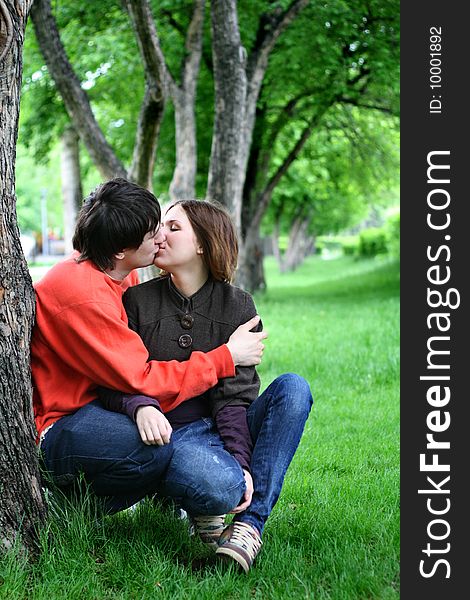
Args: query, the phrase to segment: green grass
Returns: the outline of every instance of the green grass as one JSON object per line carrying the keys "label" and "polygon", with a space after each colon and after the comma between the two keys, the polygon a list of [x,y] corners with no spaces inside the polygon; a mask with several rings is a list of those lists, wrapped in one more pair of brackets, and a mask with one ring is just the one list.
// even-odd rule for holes
{"label": "green grass", "polygon": [[13,552],[0,565],[0,597],[11,600],[100,599],[281,599],[388,600],[399,599],[399,279],[397,263],[384,260],[355,261],[347,257],[329,261],[311,258],[293,274],[278,275],[274,262],[267,259],[268,292],[255,298],[269,336],[260,372],[263,388],[281,372],[294,371],[309,379],[316,402],[278,501],[265,529],[264,544],[256,566],[247,577],[212,563],[210,552],[189,535],[184,525],[169,512],[146,502],[134,513],[122,513],[102,520],[94,518],[88,506],[77,512],[69,508],[66,515],[51,516],[48,530],[42,533],[42,556],[30,566]]}

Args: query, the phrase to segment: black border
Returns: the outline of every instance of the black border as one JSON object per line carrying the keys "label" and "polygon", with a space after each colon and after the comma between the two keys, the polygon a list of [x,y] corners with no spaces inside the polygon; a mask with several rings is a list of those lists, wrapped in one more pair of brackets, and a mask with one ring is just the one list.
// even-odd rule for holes
{"label": "black border", "polygon": [[[465,373],[470,371],[470,357],[466,342],[470,332],[465,313],[469,273],[466,263],[470,255],[468,243],[470,239],[469,195],[466,189],[466,175],[470,176],[469,151],[466,147],[470,101],[467,96],[470,62],[466,48],[470,25],[462,13],[466,3],[434,0],[420,3],[410,0],[401,2],[401,440],[401,596],[404,600],[422,598],[427,600],[463,598],[468,596],[467,580],[470,576],[470,555],[467,540],[470,529],[466,510],[470,496],[470,469],[470,424],[469,411],[470,397],[465,385]],[[459,290],[461,305],[454,310],[449,310],[451,319],[450,338],[450,378],[451,399],[447,407],[451,417],[450,428],[440,437],[451,442],[450,450],[440,452],[441,463],[446,457],[451,469],[449,474],[435,473],[436,482],[450,474],[450,510],[444,517],[451,527],[449,537],[441,542],[431,542],[438,548],[450,543],[449,553],[433,556],[448,559],[450,566],[450,577],[446,578],[447,567],[440,565],[431,578],[423,578],[419,572],[420,559],[427,559],[428,569],[432,560],[422,553],[428,541],[427,526],[434,517],[426,510],[426,495],[417,494],[426,485],[426,474],[419,472],[419,455],[426,451],[426,417],[431,409],[426,399],[426,392],[430,384],[419,379],[426,372],[428,339],[431,334],[426,324],[426,317],[432,310],[427,305],[427,270],[431,264],[425,255],[428,244],[435,247],[446,242],[452,253],[449,261],[441,260],[440,264],[451,268],[451,279],[448,285]],[[450,210],[451,224],[445,232],[432,231],[426,224],[428,210],[427,195],[431,189],[426,176],[428,151],[450,150],[450,185],[445,186],[451,196]],[[442,114],[429,114],[429,103],[436,91],[429,88],[430,30],[433,26],[442,28]],[[444,233],[452,236],[450,241],[443,241]]]}

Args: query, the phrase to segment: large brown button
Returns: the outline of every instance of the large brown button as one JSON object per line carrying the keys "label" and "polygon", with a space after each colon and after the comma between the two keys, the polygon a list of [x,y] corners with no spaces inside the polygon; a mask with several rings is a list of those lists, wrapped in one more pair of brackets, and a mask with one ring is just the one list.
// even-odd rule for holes
{"label": "large brown button", "polygon": [[179,346],[182,348],[187,348],[191,345],[193,341],[191,336],[188,334],[184,334],[179,337],[178,342]]}
{"label": "large brown button", "polygon": [[183,316],[182,316],[180,321],[181,323],[182,328],[186,329],[190,329],[192,328],[194,323],[194,319],[191,315],[187,314]]}

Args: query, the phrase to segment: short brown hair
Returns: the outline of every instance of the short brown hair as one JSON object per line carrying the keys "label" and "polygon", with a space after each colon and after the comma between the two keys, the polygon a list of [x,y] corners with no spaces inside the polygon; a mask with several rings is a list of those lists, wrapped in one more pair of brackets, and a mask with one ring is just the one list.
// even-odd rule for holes
{"label": "short brown hair", "polygon": [[142,242],[146,233],[156,230],[160,224],[161,212],[157,198],[150,191],[122,178],[115,178],[99,185],[85,200],[78,216],[73,241],[73,247],[81,253],[78,261],[91,260],[99,269],[103,270],[114,267],[114,255],[128,248],[138,248]]}
{"label": "short brown hair", "polygon": [[238,253],[238,241],[236,231],[230,216],[220,203],[199,200],[184,200],[173,203],[166,211],[175,206],[182,206],[193,228],[199,243],[203,249],[203,258],[213,278],[218,281],[231,282],[237,267]]}

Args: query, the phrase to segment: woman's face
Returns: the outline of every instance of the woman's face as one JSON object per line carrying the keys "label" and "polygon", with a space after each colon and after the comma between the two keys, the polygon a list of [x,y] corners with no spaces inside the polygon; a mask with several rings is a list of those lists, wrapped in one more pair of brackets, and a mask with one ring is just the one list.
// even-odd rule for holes
{"label": "woman's face", "polygon": [[202,249],[197,239],[192,226],[184,210],[179,204],[169,209],[164,218],[162,224],[162,231],[165,239],[160,243],[160,247],[154,262],[156,266],[169,272],[172,272],[179,267],[186,268],[197,264],[202,261]]}

